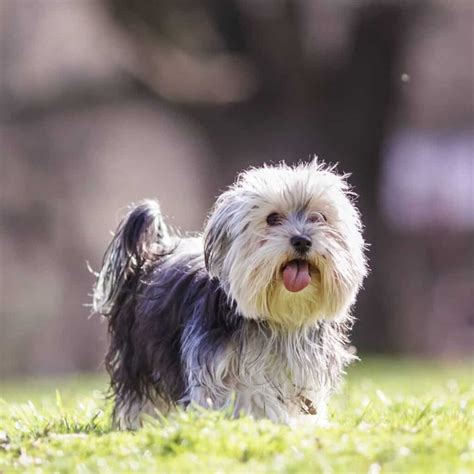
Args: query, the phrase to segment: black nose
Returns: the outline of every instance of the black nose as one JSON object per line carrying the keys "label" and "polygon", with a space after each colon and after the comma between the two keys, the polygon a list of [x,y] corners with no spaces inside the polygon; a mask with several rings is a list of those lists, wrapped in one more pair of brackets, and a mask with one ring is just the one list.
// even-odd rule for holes
{"label": "black nose", "polygon": [[293,247],[298,253],[302,253],[303,254],[307,252],[308,252],[312,245],[312,243],[310,239],[304,236],[295,236],[291,237],[290,242]]}

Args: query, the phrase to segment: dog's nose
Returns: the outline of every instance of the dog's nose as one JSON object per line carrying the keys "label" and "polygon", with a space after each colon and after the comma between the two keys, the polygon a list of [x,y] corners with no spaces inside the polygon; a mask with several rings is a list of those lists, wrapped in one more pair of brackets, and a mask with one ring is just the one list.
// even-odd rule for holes
{"label": "dog's nose", "polygon": [[312,245],[312,241],[308,238],[304,236],[300,235],[301,236],[295,236],[291,237],[290,242],[293,247],[298,253],[302,253],[303,254],[307,252],[308,252]]}

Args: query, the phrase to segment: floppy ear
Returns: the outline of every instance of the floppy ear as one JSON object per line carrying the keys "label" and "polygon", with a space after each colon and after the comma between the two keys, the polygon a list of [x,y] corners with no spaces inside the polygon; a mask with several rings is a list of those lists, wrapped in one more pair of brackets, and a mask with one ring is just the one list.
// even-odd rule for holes
{"label": "floppy ear", "polygon": [[229,226],[232,212],[231,208],[232,200],[230,190],[220,196],[216,202],[214,207],[209,216],[206,223],[203,236],[204,242],[204,255],[206,268],[211,276],[219,278],[222,270],[224,260],[230,246],[231,239]]}

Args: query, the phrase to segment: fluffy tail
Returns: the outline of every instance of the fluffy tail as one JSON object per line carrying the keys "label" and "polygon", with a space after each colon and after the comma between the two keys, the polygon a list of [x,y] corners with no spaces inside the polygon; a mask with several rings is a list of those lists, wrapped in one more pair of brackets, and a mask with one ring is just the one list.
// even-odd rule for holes
{"label": "fluffy tail", "polygon": [[109,318],[113,319],[128,296],[134,293],[140,278],[148,266],[159,256],[167,253],[170,246],[168,232],[160,211],[159,203],[152,200],[146,200],[131,208],[129,212],[119,225],[111,243],[105,253],[102,266],[93,293],[93,307],[95,312]]}
{"label": "fluffy tail", "polygon": [[115,400],[114,419],[116,424],[125,427],[133,427],[144,400],[144,392],[140,365],[131,363],[137,356],[133,342],[132,332],[135,322],[135,307],[141,284],[150,268],[158,259],[172,251],[172,245],[157,202],[150,200],[146,200],[132,208],[120,224],[104,256],[102,268],[98,276],[93,295],[93,307],[96,313],[103,315],[108,321],[110,340],[108,351],[105,358],[105,366],[111,378],[111,387]]}

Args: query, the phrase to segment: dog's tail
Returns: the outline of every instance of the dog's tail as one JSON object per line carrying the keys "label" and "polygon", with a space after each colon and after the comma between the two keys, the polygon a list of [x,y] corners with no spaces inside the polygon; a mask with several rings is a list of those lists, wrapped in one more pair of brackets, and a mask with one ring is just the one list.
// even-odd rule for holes
{"label": "dog's tail", "polygon": [[119,309],[124,306],[135,293],[141,277],[155,260],[169,252],[170,246],[170,237],[162,216],[158,202],[151,200],[145,200],[137,205],[133,206],[119,225],[110,244],[105,253],[101,270],[98,276],[93,293],[93,308],[95,312],[109,318],[109,325],[113,325],[113,321],[116,317]]}
{"label": "dog's tail", "polygon": [[105,360],[105,366],[111,378],[111,391],[115,396],[114,420],[117,425],[123,427],[135,426],[137,414],[144,401],[145,394],[143,389],[141,369],[132,363],[136,355],[131,333],[136,321],[135,310],[142,289],[146,287],[147,274],[152,270],[154,264],[173,250],[172,241],[162,217],[158,202],[151,200],[146,200],[132,207],[119,225],[111,242],[105,253],[101,270],[97,278],[93,293],[93,309],[107,319],[110,341]]}

